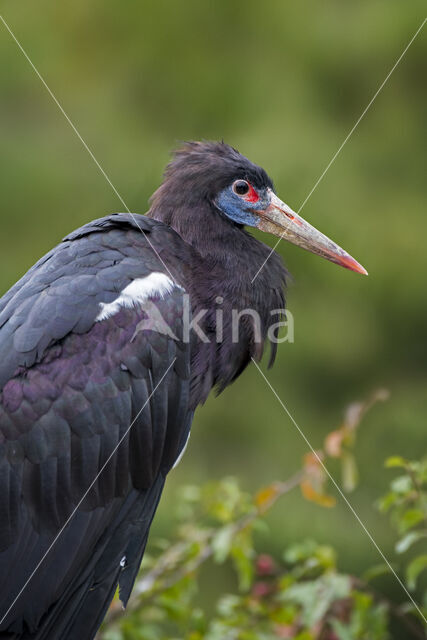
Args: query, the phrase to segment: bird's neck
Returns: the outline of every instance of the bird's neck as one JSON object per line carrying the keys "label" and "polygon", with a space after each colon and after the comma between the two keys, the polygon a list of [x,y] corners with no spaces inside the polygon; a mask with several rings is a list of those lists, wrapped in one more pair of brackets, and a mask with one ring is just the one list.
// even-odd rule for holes
{"label": "bird's neck", "polygon": [[[284,289],[286,273],[279,257],[274,253],[256,278],[255,274],[270,254],[270,249],[238,226],[214,212],[208,210],[209,203],[199,203],[194,207],[176,204],[176,209],[169,202],[167,206],[153,206],[148,215],[172,227],[187,245],[192,247],[190,263],[185,288],[189,294],[193,318],[201,318],[197,322],[200,332],[194,332],[192,358],[193,396],[197,403],[205,400],[212,387],[216,385],[221,391],[241,373],[252,358],[260,360],[271,325],[279,321],[278,314],[272,316],[271,311],[284,308]],[[272,346],[273,357],[276,345]]]}

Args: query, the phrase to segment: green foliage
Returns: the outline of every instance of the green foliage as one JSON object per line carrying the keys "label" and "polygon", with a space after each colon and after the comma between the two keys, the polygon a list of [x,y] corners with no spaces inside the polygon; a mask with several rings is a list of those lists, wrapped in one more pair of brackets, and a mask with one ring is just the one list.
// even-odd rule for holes
{"label": "green foliage", "polygon": [[[102,633],[102,640],[162,640],[171,639],[200,640],[268,640],[276,638],[292,638],[300,640],[362,640],[383,640],[389,637],[387,630],[391,606],[372,594],[364,583],[354,577],[340,573],[333,548],[308,539],[286,547],[280,560],[259,552],[254,545],[254,533],[260,515],[246,493],[240,490],[236,481],[230,478],[201,488],[187,487],[181,491],[177,510],[179,514],[175,539],[169,543],[163,540],[151,544],[152,553],[145,557],[140,577],[126,617],[120,618],[118,602],[113,603],[108,622]],[[198,605],[198,581],[203,564],[209,557],[217,564],[228,562],[234,568],[238,585],[236,591],[220,597],[212,615]]]}
{"label": "green foliage", "polygon": [[[375,565],[361,577],[340,572],[336,553],[333,547],[307,539],[285,546],[280,557],[275,558],[259,549],[256,534],[266,513],[279,498],[300,485],[304,496],[313,480],[313,464],[317,465],[315,479],[317,487],[308,498],[323,506],[328,506],[326,480],[319,483],[320,460],[350,456],[361,417],[378,393],[368,403],[360,404],[357,420],[350,422],[347,412],[343,426],[326,439],[325,450],[305,459],[302,471],[285,482],[275,483],[259,491],[253,498],[240,488],[236,479],[229,478],[200,487],[186,486],[177,491],[176,526],[172,539],[152,541],[150,553],[146,557],[125,617],[121,617],[121,609],[117,600],[113,603],[101,634],[102,640],[270,640],[278,638],[301,640],[386,640],[391,637],[391,621],[396,617],[405,628],[405,638],[424,638],[421,616],[408,597],[395,604],[371,585],[383,575],[394,581],[387,565]],[[409,554],[427,535],[427,459],[411,462],[396,456],[386,461],[386,468],[404,471],[390,481],[390,490],[378,502],[380,510],[389,516],[398,536],[395,553],[405,557],[407,588],[422,599],[422,576],[427,567],[427,554]],[[205,564],[209,559],[216,565],[224,565],[235,574],[234,586],[230,593],[220,595],[212,611],[201,603],[199,586]],[[350,442],[347,436],[350,423],[352,436]]]}
{"label": "green foliage", "polygon": [[385,464],[386,468],[398,468],[404,472],[393,480],[390,485],[390,490],[379,502],[379,507],[382,512],[389,513],[392,524],[400,535],[395,547],[397,554],[406,554],[412,550],[413,554],[408,561],[406,568],[406,580],[409,590],[414,591],[421,576],[427,568],[427,554],[420,552],[421,543],[427,539],[427,457],[417,461],[409,461],[399,456],[394,456],[387,459]]}

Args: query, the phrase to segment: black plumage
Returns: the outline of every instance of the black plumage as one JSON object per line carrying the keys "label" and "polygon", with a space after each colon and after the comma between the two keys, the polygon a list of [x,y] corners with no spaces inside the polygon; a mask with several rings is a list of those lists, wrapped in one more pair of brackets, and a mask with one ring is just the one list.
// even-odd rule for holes
{"label": "black plumage", "polygon": [[[189,143],[178,152],[166,171],[164,182],[154,195],[148,216],[115,214],[90,223],[71,234],[45,256],[0,300],[0,638],[36,640],[88,640],[94,636],[118,585],[124,604],[130,595],[165,478],[185,446],[195,408],[204,401],[214,385],[221,391],[237,377],[252,358],[260,359],[270,327],[279,320],[270,311],[283,309],[286,271],[274,252],[253,283],[253,275],[271,251],[244,230],[237,204],[222,206],[216,198],[234,199],[230,190],[235,180],[246,180],[266,209],[273,186],[266,173],[224,143]],[[170,284],[168,291],[154,288],[145,299],[123,300],[124,291],[135,282],[145,283],[152,274]],[[261,337],[255,340],[253,322],[244,318],[237,342],[232,335],[232,310],[254,309],[260,315]],[[208,342],[192,333],[189,340],[183,339],[186,295],[193,318],[202,313],[200,324]],[[172,332],[161,332],[142,326],[149,304],[154,303]],[[222,300],[224,324],[222,341],[216,340],[218,298]],[[242,216],[253,216],[254,203],[242,200]],[[104,307],[111,311],[104,318],[100,313]]]}

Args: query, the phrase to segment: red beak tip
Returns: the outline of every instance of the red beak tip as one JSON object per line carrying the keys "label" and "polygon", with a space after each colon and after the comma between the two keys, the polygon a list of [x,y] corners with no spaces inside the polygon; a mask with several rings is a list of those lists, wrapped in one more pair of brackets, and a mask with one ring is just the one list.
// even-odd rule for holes
{"label": "red beak tip", "polygon": [[366,269],[360,264],[350,256],[343,258],[340,262],[341,265],[348,269],[363,275],[368,275],[368,273]]}
{"label": "red beak tip", "polygon": [[352,258],[349,259],[344,262],[343,267],[346,267],[352,271],[355,271],[356,273],[360,273],[364,276],[365,276],[369,275],[365,268],[355,260]]}

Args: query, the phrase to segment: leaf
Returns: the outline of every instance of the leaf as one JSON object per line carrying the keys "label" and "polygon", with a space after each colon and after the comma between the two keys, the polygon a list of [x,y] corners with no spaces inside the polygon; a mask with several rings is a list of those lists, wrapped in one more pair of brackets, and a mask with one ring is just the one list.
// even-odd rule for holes
{"label": "leaf", "polygon": [[412,489],[412,481],[409,475],[403,475],[394,479],[391,484],[391,489],[395,492],[401,495],[409,493]]}
{"label": "leaf", "polygon": [[232,525],[226,525],[220,529],[215,535],[212,540],[212,546],[214,553],[214,560],[220,564],[225,561],[230,551],[233,539],[234,530]]}
{"label": "leaf", "polygon": [[362,575],[362,579],[366,582],[373,580],[378,577],[389,574],[390,573],[390,569],[388,565],[384,563],[382,563],[373,566],[366,570]]}
{"label": "leaf", "polygon": [[318,545],[315,554],[316,558],[323,569],[327,570],[336,567],[336,553],[334,549],[330,546],[326,545]]}
{"label": "leaf", "polygon": [[385,467],[388,468],[401,467],[406,468],[407,464],[407,460],[400,456],[394,456],[387,458],[385,462]]}
{"label": "leaf", "polygon": [[427,568],[427,554],[425,554],[414,558],[408,566],[406,572],[406,578],[409,589],[414,590],[416,587],[417,579],[420,574],[423,570]]}
{"label": "leaf", "polygon": [[398,497],[397,494],[393,492],[389,492],[389,493],[382,497],[378,502],[378,506],[379,510],[383,513],[385,513],[398,501]]}
{"label": "leaf", "polygon": [[251,531],[247,528],[242,531],[234,538],[231,549],[231,556],[233,564],[237,573],[239,584],[239,589],[242,591],[247,591],[250,587],[253,581],[255,568],[254,565],[254,557],[255,553],[253,547],[253,543]]}
{"label": "leaf", "polygon": [[222,616],[227,617],[231,616],[236,608],[241,604],[241,600],[240,596],[232,594],[227,594],[221,598],[218,604],[218,611]]}
{"label": "leaf", "polygon": [[327,480],[326,473],[322,461],[322,452],[310,452],[304,456],[304,464],[305,478],[300,484],[300,488],[303,495],[306,499],[324,507],[333,507],[336,503],[335,498],[326,494],[324,490]]}
{"label": "leaf", "polygon": [[416,542],[424,537],[427,537],[427,531],[412,531],[407,534],[397,542],[395,548],[396,552],[400,554],[405,552]]}
{"label": "leaf", "polygon": [[384,603],[380,603],[376,604],[373,596],[367,593],[358,591],[353,591],[352,595],[353,605],[349,627],[352,631],[352,640],[360,639],[373,640],[383,640],[390,638],[388,633],[389,625],[388,605]]}
{"label": "leaf", "polygon": [[252,559],[252,554],[248,553],[245,549],[237,545],[233,545],[231,553],[234,567],[235,567],[238,577],[239,589],[241,591],[247,591],[252,584],[254,575],[254,567]]}
{"label": "leaf", "polygon": [[420,509],[409,509],[405,511],[403,515],[399,521],[399,528],[401,532],[407,531],[418,524],[424,520],[425,516],[424,512]]}
{"label": "leaf", "polygon": [[315,554],[318,545],[315,541],[310,539],[307,539],[300,542],[295,543],[286,548],[283,554],[283,558],[287,563],[292,564],[303,561]]}
{"label": "leaf", "polygon": [[338,620],[333,619],[331,622],[331,626],[335,633],[335,637],[340,639],[338,640],[354,640],[354,635],[353,631],[348,624],[345,624]]}
{"label": "leaf", "polygon": [[324,443],[324,447],[326,452],[330,457],[337,458],[341,457],[342,451],[342,444],[344,436],[344,431],[342,428],[337,430],[330,432],[327,436]]}
{"label": "leaf", "polygon": [[358,478],[358,472],[354,457],[351,453],[344,453],[342,456],[342,479],[343,487],[345,491],[350,492],[354,490],[357,484]]}
{"label": "leaf", "polygon": [[304,497],[304,498],[317,504],[320,506],[330,508],[336,505],[336,499],[332,496],[322,493],[318,492],[309,482],[303,481],[300,485],[301,491]]}
{"label": "leaf", "polygon": [[257,507],[261,513],[265,512],[278,495],[279,493],[279,488],[276,482],[258,491],[255,497],[255,503]]}
{"label": "leaf", "polygon": [[316,580],[292,585],[284,594],[286,600],[294,601],[301,606],[302,610],[301,620],[309,628],[311,628],[324,617],[327,612],[334,601],[348,597],[351,590],[351,582],[350,577],[329,573]]}

